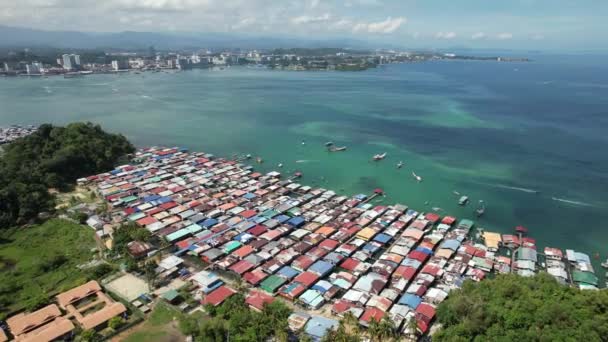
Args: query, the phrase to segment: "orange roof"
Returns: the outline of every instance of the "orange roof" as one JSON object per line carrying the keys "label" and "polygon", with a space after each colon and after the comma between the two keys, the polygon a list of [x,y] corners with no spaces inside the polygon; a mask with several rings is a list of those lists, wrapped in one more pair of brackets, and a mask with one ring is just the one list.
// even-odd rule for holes
{"label": "orange roof", "polygon": [[60,307],[65,308],[70,304],[76,301],[94,294],[102,290],[101,289],[100,285],[94,280],[87,283],[57,295],[57,301]]}
{"label": "orange roof", "polygon": [[229,210],[237,206],[236,205],[236,204],[232,202],[228,202],[230,203],[226,203],[220,206],[219,207],[220,210],[225,211]]}
{"label": "orange roof", "polygon": [[25,334],[19,336],[15,338],[15,341],[26,342],[31,342],[52,341],[67,334],[72,331],[75,327],[71,321],[62,317],[59,317],[49,323],[42,326],[37,329]]}
{"label": "orange roof", "polygon": [[216,199],[224,197],[226,194],[222,192],[218,193],[217,193],[212,196],[212,197]]}
{"label": "orange roof", "polygon": [[325,236],[329,236],[334,233],[336,229],[332,228],[334,227],[327,226],[323,226],[315,231],[315,233],[324,235]]}
{"label": "orange roof", "polygon": [[57,305],[52,304],[31,313],[23,313],[10,317],[6,321],[13,335],[16,336],[23,334],[36,328],[61,316],[61,313]]}
{"label": "orange roof", "polygon": [[126,308],[123,304],[119,302],[115,302],[107,306],[100,310],[88,315],[84,316],[79,322],[83,327],[85,329],[92,329],[100,325],[114,317],[118,316],[125,312]]}
{"label": "orange roof", "polygon": [[242,247],[233,252],[232,254],[242,259],[250,254],[254,251],[253,247],[249,245],[246,245]]}

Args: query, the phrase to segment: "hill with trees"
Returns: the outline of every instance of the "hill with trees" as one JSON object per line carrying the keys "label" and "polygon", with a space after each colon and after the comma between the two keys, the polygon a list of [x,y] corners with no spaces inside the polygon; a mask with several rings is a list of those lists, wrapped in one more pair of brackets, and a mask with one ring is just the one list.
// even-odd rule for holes
{"label": "hill with trees", "polygon": [[73,123],[63,127],[47,124],[41,125],[35,133],[3,146],[3,152],[0,158],[0,229],[19,224],[23,224],[37,218],[40,213],[53,211],[55,198],[48,192],[50,188],[66,190],[73,186],[78,178],[110,170],[126,155],[134,151],[134,147],[124,136],[105,132],[100,126],[89,123]]}
{"label": "hill with trees", "polygon": [[584,291],[558,284],[549,274],[542,273],[534,277],[527,278],[514,275],[502,275],[490,280],[485,280],[479,283],[466,282],[461,289],[451,292],[447,300],[440,305],[437,312],[438,321],[442,324],[442,329],[433,336],[433,340],[440,341],[606,341],[608,337],[608,292],[604,290],[596,291]]}

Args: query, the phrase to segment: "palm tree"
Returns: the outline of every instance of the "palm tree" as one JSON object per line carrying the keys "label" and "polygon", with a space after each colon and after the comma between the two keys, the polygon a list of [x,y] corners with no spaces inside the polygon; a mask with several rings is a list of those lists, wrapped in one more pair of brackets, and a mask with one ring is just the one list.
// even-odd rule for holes
{"label": "palm tree", "polygon": [[378,325],[378,329],[380,337],[380,341],[391,341],[396,339],[397,337],[396,330],[393,322],[389,317],[388,315],[384,315],[384,316]]}
{"label": "palm tree", "polygon": [[415,316],[411,316],[407,323],[406,324],[412,338],[417,339],[418,335],[418,325]]}
{"label": "palm tree", "polygon": [[372,318],[367,329],[369,337],[372,342],[377,341],[381,341],[381,333],[380,326],[379,322]]}

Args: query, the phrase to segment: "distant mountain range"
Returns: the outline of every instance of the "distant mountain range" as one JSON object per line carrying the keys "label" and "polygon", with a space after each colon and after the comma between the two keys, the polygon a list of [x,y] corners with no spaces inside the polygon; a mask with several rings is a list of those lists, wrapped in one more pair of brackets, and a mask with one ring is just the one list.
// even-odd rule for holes
{"label": "distant mountain range", "polygon": [[336,39],[318,40],[289,37],[257,36],[240,35],[225,33],[166,33],[126,31],[115,33],[93,33],[73,31],[51,31],[4,26],[0,25],[0,47],[44,47],[67,48],[82,48],[86,49],[103,48],[128,49],[143,49],[153,46],[158,49],[211,48],[254,48],[263,49],[267,48],[298,47],[306,48],[313,47],[335,47],[374,48],[367,42],[362,40],[346,39]]}

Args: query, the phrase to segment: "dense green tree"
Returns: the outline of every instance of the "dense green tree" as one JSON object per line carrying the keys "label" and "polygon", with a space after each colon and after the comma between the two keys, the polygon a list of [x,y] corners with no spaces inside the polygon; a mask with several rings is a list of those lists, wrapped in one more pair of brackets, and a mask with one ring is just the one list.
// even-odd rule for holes
{"label": "dense green tree", "polygon": [[108,322],[108,327],[112,329],[112,330],[116,330],[123,326],[124,322],[123,318],[118,316],[111,318]]}
{"label": "dense green tree", "polygon": [[439,341],[499,341],[503,340],[532,341],[603,341],[608,335],[608,291],[582,291],[575,288],[560,285],[548,274],[542,273],[534,277],[525,278],[514,275],[501,275],[493,279],[478,283],[466,282],[461,289],[450,293],[450,297],[438,307],[437,317],[443,328],[432,339]]}
{"label": "dense green tree", "polygon": [[63,127],[47,124],[41,125],[35,133],[3,146],[4,151],[0,159],[0,227],[8,227],[18,224],[22,224],[37,218],[40,213],[53,211],[54,199],[47,189],[52,188],[65,190],[70,188],[78,178],[110,170],[119,162],[120,158],[135,150],[125,137],[104,132],[100,126],[89,123],[74,123]]}

